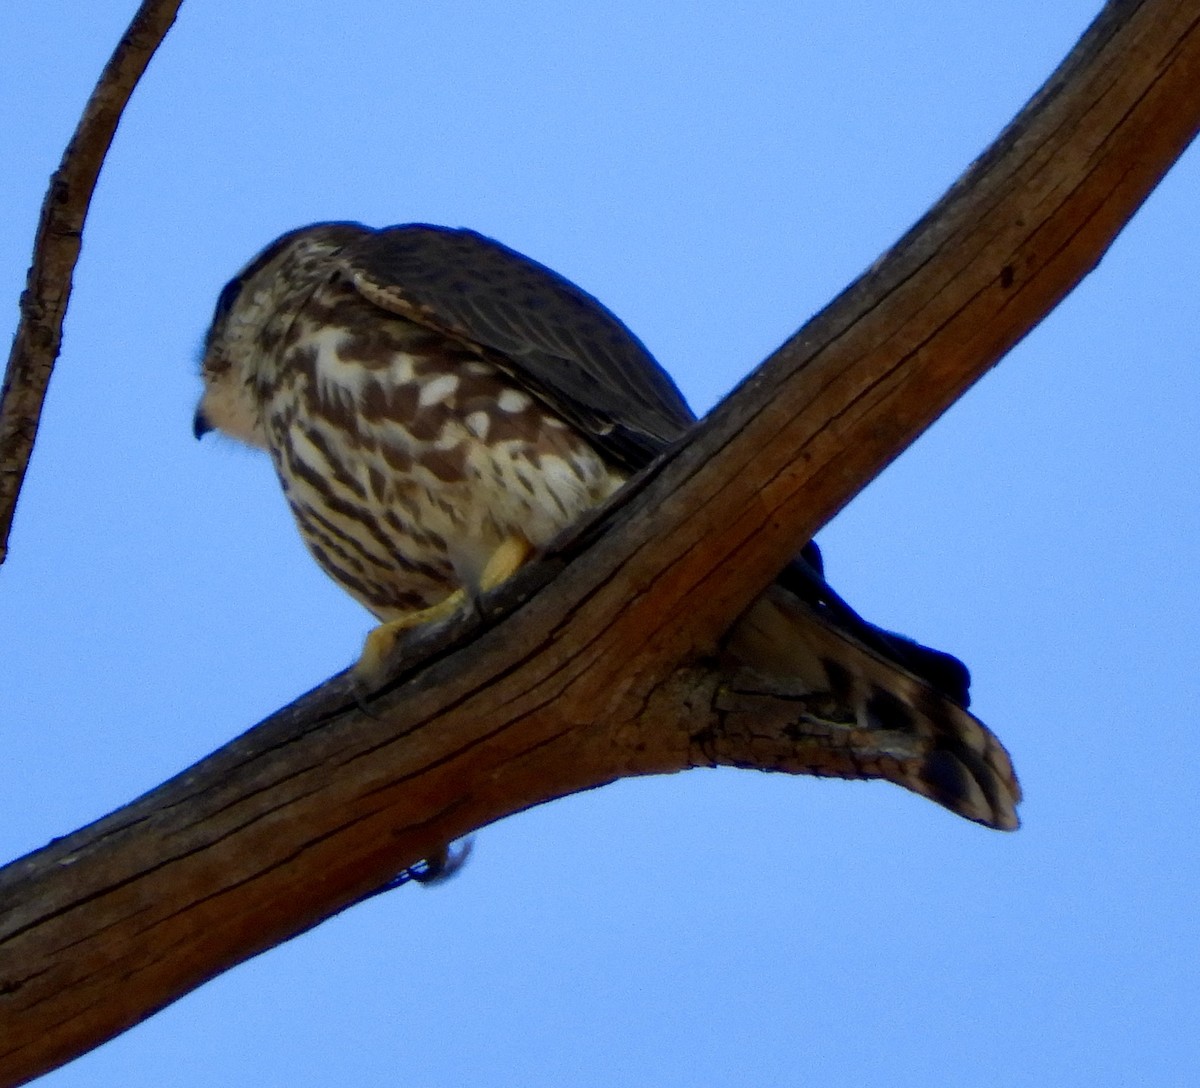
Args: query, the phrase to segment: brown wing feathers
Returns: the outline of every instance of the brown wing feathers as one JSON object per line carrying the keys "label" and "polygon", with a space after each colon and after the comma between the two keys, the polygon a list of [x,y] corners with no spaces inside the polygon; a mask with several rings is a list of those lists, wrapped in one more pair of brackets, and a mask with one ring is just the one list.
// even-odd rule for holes
{"label": "brown wing feathers", "polygon": [[695,420],[677,388],[636,337],[602,303],[550,270],[472,231],[414,225],[373,232],[341,254],[356,286],[370,301],[491,351],[510,374],[572,423],[586,431],[599,449],[630,470],[640,469]]}
{"label": "brown wing feathers", "polygon": [[[347,241],[337,256],[341,268],[367,300],[478,350],[584,434],[603,456],[630,472],[641,469],[695,419],[672,381],[632,333],[599,302],[556,273],[475,232],[419,225],[373,230],[353,224],[329,224],[345,228]],[[909,788],[972,820],[1005,830],[1017,826],[1015,807],[1021,792],[1006,752],[989,730],[967,712],[969,675],[957,659],[881,630],[858,617],[825,583],[816,546],[811,544],[735,627],[729,640],[732,654],[753,668],[801,680],[815,691],[830,691],[854,716],[845,774],[850,777],[882,777]]]}

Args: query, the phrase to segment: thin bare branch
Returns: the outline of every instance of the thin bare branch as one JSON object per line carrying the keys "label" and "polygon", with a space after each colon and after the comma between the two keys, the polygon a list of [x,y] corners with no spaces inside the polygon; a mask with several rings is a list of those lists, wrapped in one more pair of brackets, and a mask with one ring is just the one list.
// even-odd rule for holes
{"label": "thin bare branch", "polygon": [[806,326],[675,450],[622,492],[617,503],[559,554],[502,588],[493,616],[423,636],[404,669],[362,707],[342,676],[332,680],[144,798],[0,871],[0,1085],[20,1083],[102,1042],[230,966],[317,924],[456,837],[530,805],[631,774],[664,773],[712,763],[839,774],[837,730],[792,692],[762,689],[709,663],[722,634],[792,552],[1081,280],[1200,127],[1200,0],[1122,0],[1109,4],[1060,69],[992,148],[876,267]]}
{"label": "thin bare branch", "polygon": [[52,370],[60,349],[63,324],[81,244],[81,235],[96,182],[127,101],[174,20],[183,0],[144,0],[102,73],[59,166],[52,177],[42,207],[26,288],[20,299],[20,320],[13,342],[0,395],[0,565],[5,561],[14,513],[32,451]]}

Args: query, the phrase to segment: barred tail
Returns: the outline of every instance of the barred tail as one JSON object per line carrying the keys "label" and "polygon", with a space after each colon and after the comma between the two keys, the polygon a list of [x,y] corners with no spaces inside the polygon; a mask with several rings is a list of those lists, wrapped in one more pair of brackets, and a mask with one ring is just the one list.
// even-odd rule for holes
{"label": "barred tail", "polygon": [[945,693],[847,634],[782,586],[775,585],[751,607],[734,628],[727,649],[737,662],[765,675],[802,683],[807,690],[831,693],[844,715],[838,714],[838,748],[847,757],[844,762],[833,758],[821,772],[850,778],[884,778],[926,797],[963,817],[997,829],[1012,830],[1020,824],[1015,810],[1022,794],[1007,752],[991,731]]}

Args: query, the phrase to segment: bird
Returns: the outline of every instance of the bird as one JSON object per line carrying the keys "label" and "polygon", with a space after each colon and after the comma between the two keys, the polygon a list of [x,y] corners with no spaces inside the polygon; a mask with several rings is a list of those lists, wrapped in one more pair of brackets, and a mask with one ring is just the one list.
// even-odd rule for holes
{"label": "bird", "polygon": [[[684,435],[696,419],[673,380],[635,335],[601,302],[553,270],[475,231],[418,223],[378,228],[335,220],[291,230],[264,247],[220,292],[201,355],[202,392],[192,425],[197,439],[213,429],[269,454],[304,543],[326,573],[380,621],[368,636],[354,673],[367,678],[383,674],[406,630],[445,620],[512,576]],[[827,584],[820,548],[809,540],[726,636],[726,652],[734,663],[830,696],[843,726],[853,726],[854,745],[816,773],[890,780],[986,827],[1014,830],[1021,790],[1007,752],[997,737],[970,712],[970,673],[957,658],[865,621]]]}

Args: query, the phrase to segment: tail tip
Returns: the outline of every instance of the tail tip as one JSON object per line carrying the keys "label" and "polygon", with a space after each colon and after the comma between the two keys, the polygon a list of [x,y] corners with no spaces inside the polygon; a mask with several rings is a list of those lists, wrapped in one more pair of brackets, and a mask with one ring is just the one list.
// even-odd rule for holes
{"label": "tail tip", "polygon": [[1020,824],[1015,805],[1021,796],[1015,777],[999,775],[985,764],[972,770],[954,753],[944,748],[936,748],[928,753],[922,762],[917,776],[920,782],[919,792],[966,819],[1000,830],[1016,830]]}

